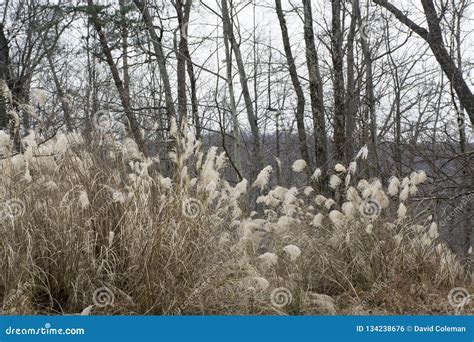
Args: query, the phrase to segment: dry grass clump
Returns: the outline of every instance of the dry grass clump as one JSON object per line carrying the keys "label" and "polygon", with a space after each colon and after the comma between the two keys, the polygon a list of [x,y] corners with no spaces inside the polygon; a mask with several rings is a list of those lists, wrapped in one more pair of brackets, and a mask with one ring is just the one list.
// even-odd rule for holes
{"label": "dry grass clump", "polygon": [[[33,133],[24,140],[25,153],[9,157],[10,147],[4,144],[1,164],[0,197],[2,221],[0,227],[0,293],[4,313],[34,314],[41,313],[129,314],[321,314],[375,312],[393,313],[432,312],[446,305],[446,295],[452,287],[466,285],[466,274],[456,258],[440,239],[436,225],[427,214],[410,207],[409,198],[426,179],[424,172],[416,172],[401,180],[393,177],[386,188],[378,179],[357,181],[357,164],[368,155],[365,148],[349,166],[336,165],[329,183],[335,198],[325,197],[310,186],[301,189],[280,187],[266,189],[273,169],[266,167],[252,186],[260,189],[257,212],[246,213],[248,185],[246,179],[233,187],[220,176],[225,164],[225,156],[214,148],[204,153],[192,133],[183,127],[184,136],[173,128],[175,150],[169,156],[173,166],[166,178],[158,159],[144,159],[130,138],[121,144],[106,136],[102,137],[99,147],[88,148],[78,134],[60,134],[56,139],[38,146]],[[292,169],[300,173],[307,165],[297,161]],[[104,303],[97,291],[104,289],[107,295]],[[319,173],[317,169],[311,181],[317,181]]]}

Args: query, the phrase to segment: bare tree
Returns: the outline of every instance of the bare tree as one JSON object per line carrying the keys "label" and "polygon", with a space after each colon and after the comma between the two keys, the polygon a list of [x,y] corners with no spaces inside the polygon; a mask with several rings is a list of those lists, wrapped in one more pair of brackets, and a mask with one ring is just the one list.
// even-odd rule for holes
{"label": "bare tree", "polygon": [[397,7],[386,0],[373,0],[373,2],[385,8],[393,14],[396,18],[410,29],[416,33],[428,43],[436,59],[451,83],[458,96],[459,100],[466,110],[469,116],[471,122],[474,126],[474,96],[463,77],[462,73],[447,50],[444,42],[443,35],[440,25],[440,16],[437,12],[433,0],[421,0],[422,5],[429,29],[423,28],[413,21]]}
{"label": "bare tree", "polygon": [[146,150],[143,138],[141,134],[139,124],[131,106],[129,94],[127,93],[117,67],[112,56],[111,48],[109,47],[105,33],[103,30],[101,22],[98,15],[97,9],[92,0],[88,0],[88,4],[89,14],[93,25],[97,33],[102,50],[110,70],[116,87],[119,94],[124,111],[128,121],[128,129],[133,137],[139,148],[146,155]]}
{"label": "bare tree", "polygon": [[308,149],[306,132],[304,120],[305,100],[303,90],[299,80],[295,63],[290,44],[287,27],[280,0],[275,0],[276,10],[281,30],[283,43],[289,71],[292,82],[297,98],[296,118],[299,142],[299,147],[302,158],[306,161],[307,165],[306,170],[309,177],[311,174],[311,162]]}
{"label": "bare tree", "polygon": [[166,67],[166,63],[165,56],[162,45],[162,31],[159,36],[153,23],[153,17],[152,17],[145,1],[137,0],[132,0],[141,13],[142,14],[142,18],[147,28],[148,33],[153,46],[160,72],[160,76],[164,85],[165,99],[167,111],[169,118],[175,117],[176,113],[175,109],[169,77],[168,72]]}
{"label": "bare tree", "polygon": [[344,58],[343,53],[343,33],[341,19],[342,9],[341,0],[331,0],[332,17],[331,36],[331,52],[333,68],[334,123],[334,157],[336,161],[344,161],[345,144],[346,140],[345,133],[345,120],[344,81],[343,62]]}
{"label": "bare tree", "polygon": [[8,106],[8,99],[6,95],[8,86],[8,82],[10,81],[10,65],[9,48],[8,41],[5,35],[3,23],[0,23],[0,83],[1,87],[0,92],[0,129],[7,129],[9,121],[7,104]]}
{"label": "bare tree", "polygon": [[253,149],[255,156],[256,170],[263,168],[263,154],[261,145],[260,132],[258,125],[256,113],[255,114],[250,94],[248,84],[248,80],[241,52],[233,31],[233,27],[230,16],[230,11],[227,5],[227,0],[221,0],[221,5],[222,19],[225,32],[227,32],[232,51],[234,52],[240,79],[245,106],[250,127],[253,139]]}
{"label": "bare tree", "polygon": [[322,172],[321,179],[325,179],[328,158],[327,153],[327,135],[325,117],[323,87],[317,51],[316,52],[313,24],[312,9],[310,0],[303,0],[304,12],[304,37],[306,45],[306,60],[308,69],[309,81],[309,85],[311,104],[313,119],[313,124],[315,147],[316,166],[320,168]]}

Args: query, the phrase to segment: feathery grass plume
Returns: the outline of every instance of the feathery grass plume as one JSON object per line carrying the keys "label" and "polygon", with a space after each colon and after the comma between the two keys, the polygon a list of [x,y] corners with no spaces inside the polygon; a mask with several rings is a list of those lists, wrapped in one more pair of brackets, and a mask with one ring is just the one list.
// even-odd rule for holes
{"label": "feathery grass plume", "polygon": [[0,147],[6,148],[10,148],[9,147],[11,143],[9,134],[2,130],[0,130]]}
{"label": "feathery grass plume", "polygon": [[315,198],[315,203],[319,206],[324,206],[324,205],[327,200],[327,198],[325,196],[321,195],[317,195]]}
{"label": "feathery grass plume", "polygon": [[410,192],[410,187],[407,183],[407,185],[405,185],[400,193],[399,199],[401,200],[399,201],[406,201],[408,199]]}
{"label": "feathery grass plume", "polygon": [[25,171],[23,176],[22,179],[27,183],[31,183],[32,181],[32,177],[30,171],[28,167],[28,163],[26,163]]}
{"label": "feathery grass plume", "polygon": [[410,184],[410,178],[408,177],[404,177],[402,180],[401,187],[403,187],[403,188],[408,185]]}
{"label": "feathery grass plume", "polygon": [[438,230],[438,226],[437,223],[433,222],[432,222],[429,229],[428,234],[431,239],[437,239],[439,236]]}
{"label": "feathery grass plume", "polygon": [[407,209],[405,205],[402,203],[400,203],[397,213],[399,221],[405,218],[407,213]]}
{"label": "feathery grass plume", "polygon": [[322,222],[324,218],[324,215],[320,213],[319,213],[315,215],[312,221],[311,225],[317,228],[321,227],[322,226]]}
{"label": "feathery grass plume", "polygon": [[282,165],[282,164],[281,160],[277,157],[275,157],[275,160],[277,163],[278,168],[281,169]]}
{"label": "feathery grass plume", "polygon": [[367,188],[368,186],[369,188],[369,182],[367,180],[363,179],[359,181],[357,187],[359,190],[363,190]]}
{"label": "feathery grass plume", "polygon": [[292,245],[288,245],[283,248],[283,251],[289,256],[291,261],[294,261],[299,258],[301,254],[301,250],[298,246]]}
{"label": "feathery grass plume", "polygon": [[399,179],[397,177],[393,176],[390,179],[389,185],[387,191],[387,192],[390,196],[394,196],[398,194],[400,183]]}
{"label": "feathery grass plume", "polygon": [[329,218],[333,224],[337,227],[342,227],[344,223],[344,215],[340,212],[337,210],[331,210],[329,214]]}
{"label": "feathery grass plume", "polygon": [[373,233],[373,226],[372,224],[368,224],[365,229],[366,233],[370,235],[371,234]]}
{"label": "feathery grass plume", "polygon": [[355,211],[355,210],[354,206],[352,202],[344,202],[341,208],[344,214],[344,215],[349,217],[354,215]]}
{"label": "feathery grass plume", "polygon": [[312,182],[313,181],[317,181],[321,175],[322,173],[320,169],[318,167],[313,173],[311,177]]}
{"label": "feathery grass plume", "polygon": [[350,201],[357,204],[361,202],[362,200],[359,195],[358,191],[353,187],[349,187],[346,191],[346,199]]}
{"label": "feathery grass plume", "polygon": [[331,198],[330,198],[325,201],[324,206],[327,210],[329,210],[334,206],[336,205],[336,202]]}
{"label": "feathery grass plume", "polygon": [[139,150],[137,143],[131,138],[126,138],[123,145],[123,149],[122,151],[126,160],[133,161],[137,160],[141,160],[143,157],[142,153]]}
{"label": "feathery grass plume", "polygon": [[258,259],[265,270],[268,270],[278,264],[278,257],[276,254],[268,252],[267,252],[263,254],[259,256],[258,255]]}
{"label": "feathery grass plume", "polygon": [[252,276],[251,281],[253,285],[252,288],[253,288],[257,291],[264,291],[269,288],[270,284],[270,282],[266,279],[262,277],[253,277]]}
{"label": "feathery grass plume", "polygon": [[338,163],[338,165],[337,163],[334,167],[334,170],[339,173],[345,173],[346,171],[346,169],[343,165]]}
{"label": "feathery grass plume", "polygon": [[418,172],[417,172],[414,180],[413,185],[418,185],[423,183],[427,180],[427,176],[425,172],[422,170]]}
{"label": "feathery grass plume", "polygon": [[252,186],[253,187],[258,187],[262,190],[266,187],[269,181],[270,177],[271,174],[273,170],[272,166],[268,165],[263,169],[261,170]]}
{"label": "feathery grass plume", "polygon": [[80,205],[82,209],[85,209],[89,207],[90,205],[90,204],[87,192],[83,190],[81,191],[80,191],[78,199]]}
{"label": "feathery grass plume", "polygon": [[364,145],[360,150],[356,156],[356,159],[362,158],[362,159],[366,160],[368,156],[368,149],[367,145]]}
{"label": "feathery grass plume", "polygon": [[350,184],[351,179],[351,175],[349,174],[347,174],[345,178],[345,187],[348,187]]}
{"label": "feathery grass plume", "polygon": [[109,232],[108,241],[108,248],[110,249],[112,247],[115,237],[115,233],[112,231]]}
{"label": "feathery grass plume", "polygon": [[214,192],[216,191],[220,179],[220,175],[218,171],[215,166],[217,151],[217,147],[213,146],[209,150],[207,154],[203,165],[200,174],[199,189],[202,191],[206,191],[210,196],[214,196]]}
{"label": "feathery grass plume", "polygon": [[353,175],[356,173],[357,169],[357,162],[355,161],[353,161],[349,163],[348,172],[349,173]]}
{"label": "feathery grass plume", "polygon": [[237,184],[236,185],[233,189],[232,194],[232,198],[236,200],[237,199],[241,197],[241,195],[245,194],[247,190],[248,181],[245,178]]}
{"label": "feathery grass plume", "polygon": [[16,155],[11,158],[11,164],[14,170],[17,171],[21,171],[25,169],[26,167],[26,163],[22,155]]}
{"label": "feathery grass plume", "polygon": [[302,172],[307,166],[306,160],[300,159],[294,162],[292,166],[292,170],[295,172]]}
{"label": "feathery grass plume", "polygon": [[215,166],[216,171],[219,171],[224,168],[224,167],[226,163],[226,156],[225,152],[222,152],[222,153],[218,155],[216,159]]}
{"label": "feathery grass plume", "polygon": [[173,183],[171,178],[167,177],[166,178],[160,175],[159,174],[159,179],[158,179],[161,186],[166,189],[171,190],[173,187]]}
{"label": "feathery grass plume", "polygon": [[329,182],[329,186],[333,189],[336,189],[341,183],[342,182],[340,178],[336,175],[332,175],[330,178]]}

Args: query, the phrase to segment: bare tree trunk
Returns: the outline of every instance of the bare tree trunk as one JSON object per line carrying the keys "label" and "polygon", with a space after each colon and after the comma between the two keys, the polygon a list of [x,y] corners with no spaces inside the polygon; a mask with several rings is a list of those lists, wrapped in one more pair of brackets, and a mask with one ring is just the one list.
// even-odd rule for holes
{"label": "bare tree trunk", "polygon": [[[187,34],[188,30],[189,14],[191,6],[191,0],[187,0],[185,5],[181,0],[177,0],[172,2],[175,8],[179,25],[180,33],[179,43],[177,51],[177,82],[178,90],[177,88],[178,98],[178,123],[187,118],[187,106],[186,83],[186,56],[185,51],[187,48]],[[183,4],[184,6],[184,13],[183,10]]]}
{"label": "bare tree trunk", "polygon": [[0,130],[7,129],[9,121],[8,112],[8,100],[5,95],[6,91],[5,91],[8,86],[8,82],[10,79],[10,74],[9,69],[10,65],[9,54],[9,48],[8,41],[4,33],[4,27],[2,23],[0,23],[0,82],[1,86],[0,93]]}
{"label": "bare tree trunk", "polygon": [[[469,1],[459,1],[459,8],[456,8],[455,0],[452,0],[453,9],[455,14],[453,19],[455,22],[453,26],[456,49],[457,68],[458,68],[462,74],[463,67],[463,63],[461,47],[462,41],[461,20],[463,17],[464,12],[469,5]],[[463,245],[464,261],[467,262],[472,276],[474,261],[469,254],[469,250],[472,246],[473,225],[466,221],[463,228]],[[460,143],[461,153],[464,154],[469,149],[465,129],[465,125],[464,108],[462,103],[457,106],[453,95],[453,102],[457,108],[457,120],[460,139]],[[465,166],[465,161],[461,160],[460,167],[462,171],[462,182],[465,189],[471,188],[473,184],[473,170]],[[473,217],[472,205],[466,205],[466,217]]]}
{"label": "bare tree trunk", "polygon": [[112,54],[107,42],[107,39],[101,25],[95,5],[93,4],[93,0],[88,0],[89,14],[93,25],[98,35],[100,44],[103,52],[105,56],[114,80],[115,85],[119,94],[124,111],[129,123],[128,128],[130,132],[137,144],[141,152],[146,155],[145,145],[140,131],[138,122],[134,114],[130,103],[130,99],[124,88],[123,82],[120,77],[118,69],[113,59]]}
{"label": "bare tree trunk", "polygon": [[304,36],[306,47],[306,58],[308,70],[310,95],[313,119],[313,123],[315,146],[316,167],[320,168],[322,172],[321,178],[323,182],[326,177],[327,167],[327,137],[324,106],[323,89],[318,57],[315,45],[312,13],[311,0],[303,0],[304,12]]}
{"label": "bare tree trunk", "polygon": [[[455,24],[454,33],[456,45],[456,51],[457,67],[462,73],[462,63],[461,40],[461,21],[463,10],[463,8],[461,8],[460,12],[456,11],[456,15],[454,16]],[[466,142],[465,125],[464,108],[461,102],[457,108],[457,118],[458,127],[460,138],[460,142],[461,152],[464,153],[466,152]],[[456,104],[454,98],[453,100],[454,104]]]}
{"label": "bare tree trunk", "polygon": [[198,112],[198,103],[196,91],[196,82],[193,63],[189,52],[188,39],[188,26],[190,15],[192,0],[187,0],[184,5],[182,0],[178,0],[174,3],[177,13],[180,31],[180,38],[178,52],[178,65],[177,69],[178,79],[178,108],[181,118],[187,116],[187,108],[186,85],[185,68],[187,71],[188,77],[190,81],[192,118],[196,132],[196,138],[201,140],[201,125]]}
{"label": "bare tree trunk", "polygon": [[128,26],[126,22],[126,0],[120,0],[120,9],[122,17],[121,29],[122,49],[122,54],[123,72],[122,70],[123,78],[123,82],[124,90],[129,98],[130,96],[130,77],[129,73],[128,52]]}
{"label": "bare tree trunk", "polygon": [[73,127],[70,114],[70,107],[68,102],[66,99],[66,94],[57,75],[55,66],[50,52],[48,52],[46,56],[51,72],[52,76],[59,99],[60,99],[61,107],[63,111],[64,118],[64,122],[66,126],[66,130],[69,132],[73,132]]}
{"label": "bare tree trunk", "polygon": [[280,133],[280,123],[281,111],[277,109],[276,116],[276,133],[275,131],[276,137],[276,157],[278,161],[277,170],[276,172],[277,182],[278,185],[283,186],[282,172],[281,167],[281,154]]}
{"label": "bare tree trunk", "polygon": [[242,170],[241,147],[239,129],[238,117],[235,99],[232,70],[232,51],[230,50],[229,39],[229,35],[228,30],[226,25],[223,25],[223,35],[226,63],[226,78],[227,86],[229,93],[229,105],[231,113],[232,127],[233,145],[233,149],[234,163],[238,173],[242,174]]}
{"label": "bare tree trunk", "polygon": [[344,161],[345,143],[345,114],[344,91],[343,58],[343,36],[341,24],[341,0],[332,0],[332,20],[331,37],[332,59],[334,71],[333,86],[334,90],[334,159],[337,161]]}
{"label": "bare tree trunk", "polygon": [[[198,104],[196,84],[196,80],[195,76],[194,67],[189,51],[188,44],[188,40],[186,37],[185,44],[185,49],[183,52],[185,56],[187,64],[187,71],[190,82],[191,98],[191,104],[192,114],[194,126],[196,130],[196,138],[201,140],[202,136],[202,132],[201,121],[199,117]],[[188,0],[189,3],[192,0]],[[186,26],[186,32],[187,30],[187,24]]]}
{"label": "bare tree trunk", "polygon": [[161,43],[161,36],[158,35],[153,24],[153,19],[149,12],[145,1],[137,0],[132,0],[141,13],[144,22],[147,27],[148,32],[152,43],[160,72],[160,76],[164,85],[165,99],[166,106],[169,118],[176,117],[176,113],[173,100],[169,77],[166,67],[166,62],[163,50]]}
{"label": "bare tree trunk", "polygon": [[397,168],[398,174],[402,174],[402,162],[401,139],[401,102],[400,93],[401,91],[397,74],[394,76],[395,80],[395,102],[396,100],[395,107],[396,105],[395,112],[395,161]]}
{"label": "bare tree trunk", "polygon": [[228,36],[233,51],[235,56],[241,84],[247,115],[251,130],[253,139],[253,149],[255,156],[256,170],[260,170],[263,166],[263,155],[261,146],[260,135],[256,114],[254,111],[248,85],[248,80],[245,69],[240,49],[234,35],[227,4],[227,0],[221,0],[221,5],[222,17],[224,29]]}
{"label": "bare tree trunk", "polygon": [[[369,149],[369,170],[369,176],[375,176],[379,169],[378,165],[379,161],[377,154],[377,125],[375,111],[375,101],[373,77],[373,66],[369,43],[366,37],[362,35],[361,43],[366,74],[365,85],[365,117],[364,124],[370,124],[366,131],[367,135],[363,137],[366,138],[366,143]],[[354,8],[356,12],[356,16],[358,17],[359,29],[362,30],[363,24],[359,6],[359,0],[353,0]]]}
{"label": "bare tree trunk", "polygon": [[300,153],[307,164],[307,168],[306,169],[308,176],[311,176],[311,162],[308,149],[306,131],[304,121],[305,98],[297,73],[295,62],[292,53],[288,33],[287,27],[281,4],[281,0],[275,0],[276,10],[282,34],[282,38],[289,71],[293,86],[297,97],[296,120],[298,133]]}
{"label": "bare tree trunk", "polygon": [[[345,128],[346,139],[354,140],[355,126],[355,116],[357,115],[359,100],[358,92],[356,93],[354,70],[355,69],[354,50],[354,44],[356,32],[358,15],[357,14],[358,0],[352,0],[352,9],[350,25],[347,41],[347,81],[346,104],[347,110]],[[346,156],[346,162],[352,159],[354,153],[357,148],[356,144],[347,143],[345,152]]]}

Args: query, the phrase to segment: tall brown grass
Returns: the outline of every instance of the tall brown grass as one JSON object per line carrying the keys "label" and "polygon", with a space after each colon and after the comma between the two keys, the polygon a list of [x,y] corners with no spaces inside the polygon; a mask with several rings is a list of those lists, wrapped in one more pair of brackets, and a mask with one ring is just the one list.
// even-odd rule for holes
{"label": "tall brown grass", "polygon": [[[233,187],[220,175],[225,166],[225,155],[217,153],[216,147],[204,153],[191,132],[183,128],[184,135],[174,132],[175,149],[170,155],[173,166],[166,177],[158,159],[144,159],[131,139],[121,144],[106,136],[88,146],[78,134],[59,135],[56,139],[38,146],[33,135],[25,139],[25,154],[11,156],[9,146],[5,146],[1,165],[0,196],[2,219],[0,227],[0,298],[3,302],[2,314],[67,314],[83,312],[87,314],[298,314],[420,313],[453,312],[446,299],[450,289],[457,286],[469,287],[468,275],[453,253],[440,240],[436,225],[427,212],[421,212],[410,204],[409,197],[418,191],[426,177],[421,171],[399,181],[395,177],[385,187],[378,179],[362,180],[355,169],[367,157],[364,149],[349,166],[337,165],[330,180],[334,198],[325,197],[310,186],[289,189],[278,186],[268,190],[271,167],[266,167],[253,185],[261,194],[256,203],[249,205],[249,184],[245,180]],[[97,289],[105,289],[113,299],[103,305],[97,304]],[[298,161],[293,170],[301,172],[305,165]],[[251,214],[246,208],[254,206],[259,209]]]}

